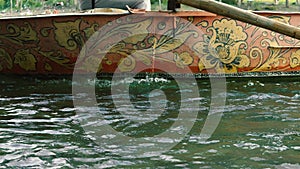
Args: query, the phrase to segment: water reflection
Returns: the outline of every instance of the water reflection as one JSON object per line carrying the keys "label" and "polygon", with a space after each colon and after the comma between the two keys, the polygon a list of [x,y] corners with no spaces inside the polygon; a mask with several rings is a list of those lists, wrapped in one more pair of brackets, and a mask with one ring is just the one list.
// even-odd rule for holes
{"label": "water reflection", "polygon": [[[299,110],[300,83],[295,79],[274,79],[270,80],[264,79],[227,79],[227,102],[222,120],[216,131],[208,141],[199,141],[199,134],[207,116],[209,109],[211,92],[209,80],[198,80],[200,98],[192,98],[201,102],[198,115],[192,129],[186,137],[178,145],[168,152],[160,155],[140,158],[121,157],[93,142],[93,133],[85,132],[80,125],[79,119],[87,117],[77,115],[74,108],[71,92],[72,83],[70,78],[49,79],[26,77],[1,76],[0,89],[0,168],[27,168],[31,167],[42,168],[82,168],[86,167],[107,168],[133,167],[138,168],[152,167],[157,168],[162,167],[177,168],[227,168],[299,168],[300,150],[300,130],[299,121],[300,117]],[[96,87],[98,104],[100,110],[104,113],[107,120],[118,130],[137,137],[148,135],[154,135],[162,131],[173,123],[176,118],[179,98],[176,94],[178,89],[173,81],[165,81],[149,87],[143,82],[145,86],[131,86],[131,94],[128,98],[121,92],[117,95],[111,95],[109,80],[99,80]],[[169,111],[152,116],[146,111],[152,106],[151,97],[162,96],[161,92],[154,89],[163,89],[167,96],[168,100],[162,100],[162,104],[166,106]],[[137,109],[146,113],[144,117],[130,110],[126,111],[126,106],[119,108],[124,112],[120,115],[112,102],[112,98],[116,98],[129,99]],[[149,125],[138,126],[139,121]],[[125,119],[135,119],[132,123]],[[107,134],[108,139],[115,136]],[[184,92],[189,92],[188,88]]]}

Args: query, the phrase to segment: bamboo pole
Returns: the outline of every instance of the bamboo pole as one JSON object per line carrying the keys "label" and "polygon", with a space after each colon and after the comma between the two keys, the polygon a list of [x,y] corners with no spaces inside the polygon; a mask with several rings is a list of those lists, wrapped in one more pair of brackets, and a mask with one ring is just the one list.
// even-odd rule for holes
{"label": "bamboo pole", "polygon": [[10,11],[11,15],[13,11],[13,2],[14,1],[10,0]]}
{"label": "bamboo pole", "polygon": [[23,0],[20,0],[20,12],[22,12],[22,11],[23,7],[22,9],[23,4]]}
{"label": "bamboo pole", "polygon": [[300,28],[280,22],[270,19],[266,17],[255,14],[249,11],[244,10],[233,6],[222,3],[212,0],[178,0],[179,3],[183,4],[214,13],[228,17],[237,20],[244,22],[270,30],[289,36],[297,39],[300,40]]}

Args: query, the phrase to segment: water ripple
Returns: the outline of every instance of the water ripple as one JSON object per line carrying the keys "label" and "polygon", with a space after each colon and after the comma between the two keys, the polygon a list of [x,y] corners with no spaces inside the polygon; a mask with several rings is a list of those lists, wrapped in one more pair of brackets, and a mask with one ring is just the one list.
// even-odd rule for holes
{"label": "water ripple", "polygon": [[[161,78],[125,80],[113,84],[108,80],[89,81],[87,85],[96,83],[98,107],[96,113],[76,114],[76,110],[91,112],[88,107],[74,108],[71,93],[72,83],[71,79],[50,80],[2,77],[0,99],[0,168],[138,168],[274,168],[299,168],[300,134],[299,126],[300,112],[300,82],[290,79],[286,81],[272,79],[272,81],[234,79],[227,82],[227,92],[212,96],[209,80],[200,80],[195,84],[185,84],[181,92],[174,81]],[[187,112],[193,112],[198,111],[198,119],[194,121],[184,120],[195,123],[192,130],[178,145],[168,152],[159,155],[154,152],[145,152],[143,157],[137,158],[116,156],[113,151],[118,151],[120,145],[113,145],[109,147],[102,147],[93,142],[94,136],[92,132],[84,131],[80,122],[90,118],[99,119],[85,124],[92,127],[98,127],[102,125],[111,125],[120,132],[124,131],[128,135],[133,137],[153,135],[163,132],[177,120],[179,108]],[[200,134],[210,108],[211,97],[215,98],[226,96],[226,105],[215,110],[224,112],[222,119],[218,127],[210,139],[203,141]],[[121,91],[115,95],[110,95],[110,88],[130,83],[133,92],[127,96],[126,91]],[[180,100],[179,94],[190,94],[190,85],[198,85],[200,97]],[[166,103],[166,107],[160,108],[162,113],[152,113],[151,104]],[[199,102],[199,107],[181,107],[180,103],[188,103],[190,102]],[[154,140],[159,143],[174,143],[172,139],[166,137]],[[129,100],[133,106],[125,105],[116,108],[113,99],[118,103],[122,104]],[[116,135],[108,132],[102,139],[115,139]],[[132,150],[141,147],[153,146],[146,144],[131,146]],[[183,127],[177,127],[175,132],[182,132],[187,130]],[[88,94],[82,93],[75,97],[84,99]],[[169,100],[154,100],[164,95]],[[152,84],[155,84],[151,88],[147,88]],[[100,115],[105,118],[100,120]]]}

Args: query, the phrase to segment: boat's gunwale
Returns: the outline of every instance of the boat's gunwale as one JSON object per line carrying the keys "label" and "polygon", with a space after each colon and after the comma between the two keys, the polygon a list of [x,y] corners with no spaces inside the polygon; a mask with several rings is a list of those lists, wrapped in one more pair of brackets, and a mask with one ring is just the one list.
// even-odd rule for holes
{"label": "boat's gunwale", "polygon": [[[69,13],[49,14],[40,14],[34,15],[14,16],[6,16],[0,17],[0,20],[14,19],[18,19],[37,18],[58,17],[73,16],[113,16],[132,15],[129,13],[125,13],[107,12],[103,12],[87,13],[79,12],[75,12],[73,13]],[[180,11],[173,13],[174,12],[164,11],[146,11],[148,12],[136,14],[138,15],[145,16],[168,16],[172,17],[177,16],[181,17],[196,16],[204,16],[202,17],[209,16],[216,16],[218,15],[209,12],[203,11]],[[159,14],[164,14],[162,15],[157,15]]]}
{"label": "boat's gunwale", "polygon": [[[0,17],[0,20],[15,19],[20,19],[41,18],[55,17],[76,16],[114,16],[131,15],[128,11],[128,13],[107,12],[83,13],[85,12],[83,12],[76,12],[72,13],[68,13],[48,14],[26,15],[20,16],[21,15],[15,16],[4,16]],[[191,16],[198,17],[214,17],[218,15],[216,14],[201,10],[197,11],[179,11],[175,12],[163,11],[148,11],[144,13],[137,15],[156,16],[160,16],[156,14],[165,14],[161,16],[167,16],[174,17],[174,16],[179,17],[187,17]],[[300,15],[300,12],[292,12],[272,11],[250,11],[252,12],[259,15],[264,14],[270,14],[275,15],[273,14],[282,15]]]}
{"label": "boat's gunwale", "polygon": [[[26,15],[19,16],[21,15],[15,16],[5,15],[0,16],[0,20],[15,19],[19,19],[42,18],[55,17],[76,16],[114,16],[131,15],[128,11],[128,13],[107,12],[97,12],[93,13],[81,12],[76,12],[72,13],[68,13],[48,14]],[[187,17],[191,16],[202,17],[210,17],[208,16],[214,17],[218,15],[216,14],[202,10],[198,10],[200,11],[179,11],[175,12],[163,11],[148,11],[145,13],[139,14],[137,15],[156,16],[160,16],[156,14],[165,14],[161,16],[166,16],[175,17],[173,16],[182,17]],[[300,12],[295,12],[275,11],[250,11],[250,12],[261,15],[263,14],[282,15],[300,15]]]}
{"label": "boat's gunwale", "polygon": [[0,20],[17,19],[24,19],[41,18],[58,17],[73,16],[116,16],[128,15],[128,13],[62,13],[60,14],[44,14],[32,15],[16,16],[8,16],[0,17]]}

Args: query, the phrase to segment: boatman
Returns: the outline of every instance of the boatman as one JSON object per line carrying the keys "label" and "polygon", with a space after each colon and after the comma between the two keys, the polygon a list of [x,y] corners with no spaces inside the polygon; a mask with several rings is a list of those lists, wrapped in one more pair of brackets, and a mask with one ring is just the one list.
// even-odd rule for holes
{"label": "boatman", "polygon": [[[142,9],[151,10],[150,1],[151,0],[94,0],[95,1],[95,8],[116,8],[123,9],[127,10],[126,5],[133,9]],[[92,7],[92,0],[79,0],[80,4],[80,9],[83,10],[91,9]]]}

